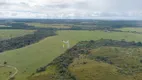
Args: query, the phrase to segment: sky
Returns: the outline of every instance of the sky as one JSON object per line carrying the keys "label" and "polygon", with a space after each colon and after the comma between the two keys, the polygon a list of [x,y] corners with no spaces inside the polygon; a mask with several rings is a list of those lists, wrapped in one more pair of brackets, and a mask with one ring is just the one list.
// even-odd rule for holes
{"label": "sky", "polygon": [[61,19],[129,19],[141,19],[142,21],[142,0],[0,0],[0,18],[43,18],[54,19],[52,18]]}

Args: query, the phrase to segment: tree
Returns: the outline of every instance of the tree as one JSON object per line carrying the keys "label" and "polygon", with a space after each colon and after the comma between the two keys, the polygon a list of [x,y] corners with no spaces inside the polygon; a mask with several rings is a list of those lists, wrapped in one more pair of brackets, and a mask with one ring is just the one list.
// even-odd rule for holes
{"label": "tree", "polygon": [[7,62],[5,60],[4,65],[7,65]]}
{"label": "tree", "polygon": [[140,41],[139,43],[138,41],[137,46],[141,46],[142,44]]}
{"label": "tree", "polygon": [[142,60],[140,60],[140,63],[142,63]]}

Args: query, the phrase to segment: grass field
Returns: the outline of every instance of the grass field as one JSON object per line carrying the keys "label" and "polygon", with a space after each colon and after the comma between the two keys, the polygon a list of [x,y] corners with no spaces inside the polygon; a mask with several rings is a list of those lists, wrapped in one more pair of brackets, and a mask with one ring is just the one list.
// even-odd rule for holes
{"label": "grass field", "polygon": [[[141,68],[142,64],[140,61],[142,54],[142,48],[130,48],[112,47],[99,47],[99,48],[91,50],[91,51],[90,55],[80,55],[80,57],[75,59],[74,59],[73,63],[69,66],[69,69],[72,73],[77,79],[78,80],[141,80],[142,77],[140,76],[142,73],[141,71],[142,67]],[[96,57],[99,57],[99,59],[112,61],[113,64],[108,64],[107,62],[103,61],[96,60]],[[106,58],[108,59],[103,59]],[[86,64],[83,63],[85,62]]]}
{"label": "grass field", "polygon": [[16,76],[16,80],[27,80],[26,77],[30,76],[36,69],[49,63],[55,58],[57,57],[65,51],[67,49],[63,49],[62,46],[62,40],[70,40],[71,47],[80,41],[89,40],[97,40],[102,38],[107,39],[113,39],[117,40],[126,39],[128,41],[142,41],[142,35],[138,34],[129,33],[117,32],[112,32],[94,31],[57,31],[58,35],[46,38],[37,43],[30,45],[26,47],[14,50],[4,52],[0,54],[0,61],[2,62],[7,61],[8,63],[9,64],[15,66],[19,71],[18,75]]}
{"label": "grass field", "polygon": [[7,80],[9,77],[10,73],[8,72],[14,72],[14,70],[10,68],[0,67],[0,80]]}
{"label": "grass field", "polygon": [[2,29],[1,31],[0,29],[0,40],[3,40],[12,38],[26,35],[27,34],[31,34],[35,31],[33,30],[21,30],[17,29],[19,30],[14,29],[10,30],[6,29]]}
{"label": "grass field", "polygon": [[[97,62],[92,60],[86,59],[76,59],[70,66],[69,68],[72,73],[72,74],[76,76],[77,80],[133,80],[125,76],[120,74],[119,72],[118,74],[116,67],[102,62]],[[87,64],[86,63],[85,65],[81,63],[85,61]]]}
{"label": "grass field", "polygon": [[1,25],[0,26],[1,27],[9,27],[11,26]]}
{"label": "grass field", "polygon": [[36,23],[26,23],[29,25],[34,26],[38,28],[70,28],[72,26],[68,26],[63,24],[48,24]]}
{"label": "grass field", "polygon": [[121,28],[117,30],[127,31],[131,31],[142,32],[142,28],[138,28],[131,27],[127,28]]}

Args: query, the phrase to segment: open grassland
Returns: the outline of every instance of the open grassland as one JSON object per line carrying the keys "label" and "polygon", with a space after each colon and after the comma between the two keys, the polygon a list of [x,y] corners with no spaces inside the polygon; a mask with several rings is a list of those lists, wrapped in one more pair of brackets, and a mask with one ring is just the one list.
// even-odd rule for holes
{"label": "open grassland", "polygon": [[11,26],[1,25],[0,26],[1,27],[9,27]]}
{"label": "open grassland", "polygon": [[70,28],[71,26],[63,24],[50,24],[38,23],[27,23],[28,25],[37,27],[38,28]]}
{"label": "open grassland", "polygon": [[[116,67],[105,63],[93,61],[94,60],[84,59],[77,59],[75,60],[74,61],[70,66],[69,69],[72,73],[74,76],[75,74],[76,79],[79,80],[133,80],[128,77],[124,77],[126,76],[120,74],[120,73],[117,72],[117,68]],[[85,61],[87,64],[81,64]]]}
{"label": "open grassland", "polygon": [[137,73],[142,72],[142,64],[141,60],[142,60],[141,58],[142,54],[142,50],[141,46],[140,48],[128,48],[112,47],[100,47],[100,48],[92,50],[91,54],[90,58],[91,56],[91,59],[99,61],[103,61],[103,62],[112,64],[113,65],[118,67],[119,69],[119,71],[120,73],[128,75]]}
{"label": "open grassland", "polygon": [[128,27],[130,28],[121,28],[117,30],[127,31],[140,32],[142,32],[142,28],[140,27],[135,27],[137,28],[133,27]]}
{"label": "open grassland", "polygon": [[6,29],[1,29],[0,32],[0,40],[10,39],[11,38],[23,36],[28,34],[32,34],[34,31],[35,30],[21,30],[17,29],[19,30],[13,29],[10,30]]}
{"label": "open grassland", "polygon": [[58,31],[57,33],[58,35],[46,38],[37,43],[30,45],[26,47],[14,50],[4,52],[0,54],[0,59],[2,62],[7,61],[9,65],[12,65],[16,67],[19,71],[17,75],[16,76],[16,80],[28,80],[25,78],[31,75],[31,74],[35,72],[36,69],[49,63],[54,59],[64,52],[67,49],[63,49],[62,46],[62,40],[70,40],[71,47],[80,41],[91,40],[97,40],[102,38],[106,39],[110,39],[119,40],[124,39],[128,41],[142,41],[142,35],[138,34],[129,33],[117,32],[112,32],[94,31]]}
{"label": "open grassland", "polygon": [[13,71],[14,73],[14,69],[9,68],[5,67],[1,67],[0,65],[0,80],[7,80],[12,73]]}
{"label": "open grassland", "polygon": [[[78,80],[141,80],[142,77],[140,76],[142,73],[142,63],[140,62],[142,54],[142,48],[130,48],[112,47],[102,47],[95,49],[91,50],[91,51],[90,55],[80,55],[80,57],[75,59],[74,59],[73,63],[69,66],[69,69],[72,73],[77,79]],[[113,63],[107,63],[107,61],[111,61]]]}

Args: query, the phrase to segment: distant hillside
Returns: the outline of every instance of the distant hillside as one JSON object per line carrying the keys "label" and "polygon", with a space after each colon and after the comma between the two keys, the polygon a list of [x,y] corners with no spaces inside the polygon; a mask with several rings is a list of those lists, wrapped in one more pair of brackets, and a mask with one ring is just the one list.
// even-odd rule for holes
{"label": "distant hillside", "polygon": [[92,41],[94,40],[88,41],[84,41],[80,42],[72,48],[68,50],[63,54],[52,61],[51,63],[36,70],[36,73],[33,73],[30,77],[29,75],[29,80],[115,80],[141,80],[142,77],[140,76],[142,73],[142,43],[140,42],[134,43],[136,42],[126,42],[125,40],[119,41],[108,39],[100,39],[102,40]]}

